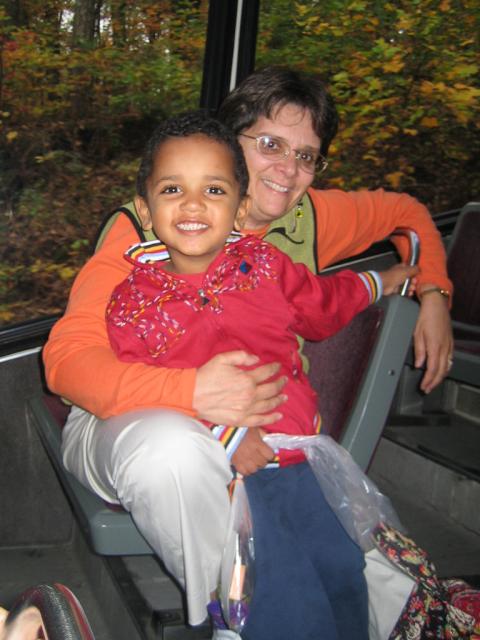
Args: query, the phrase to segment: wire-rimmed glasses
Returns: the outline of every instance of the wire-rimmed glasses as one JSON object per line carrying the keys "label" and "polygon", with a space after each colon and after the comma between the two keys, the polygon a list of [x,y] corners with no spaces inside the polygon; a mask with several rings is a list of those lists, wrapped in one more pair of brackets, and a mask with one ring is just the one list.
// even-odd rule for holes
{"label": "wire-rimmed glasses", "polygon": [[[292,149],[288,142],[281,138],[269,135],[252,136],[247,134],[241,133],[242,136],[256,141],[256,147],[258,152],[262,155],[270,158],[273,160],[281,160],[288,157],[292,151]],[[320,153],[309,148],[303,149],[293,149],[296,160],[300,168],[309,173],[313,174],[317,172],[321,173],[327,168],[328,162]]]}

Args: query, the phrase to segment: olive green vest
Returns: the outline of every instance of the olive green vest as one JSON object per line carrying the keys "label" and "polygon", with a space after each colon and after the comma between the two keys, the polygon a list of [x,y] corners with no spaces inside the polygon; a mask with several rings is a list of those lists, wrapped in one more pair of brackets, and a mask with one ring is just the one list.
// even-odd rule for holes
{"label": "olive green vest", "polygon": [[316,221],[311,200],[306,193],[301,202],[281,218],[272,223],[264,237],[269,242],[285,253],[295,262],[302,262],[314,273],[318,273],[316,245]]}
{"label": "olive green vest", "polygon": [[[305,194],[298,206],[291,210],[285,215],[271,224],[264,238],[266,240],[288,255],[295,262],[304,263],[314,273],[318,273],[318,269],[316,245],[316,219],[314,214],[313,205],[309,196]],[[304,338],[297,336],[304,371],[309,372],[309,361],[303,353]]]}

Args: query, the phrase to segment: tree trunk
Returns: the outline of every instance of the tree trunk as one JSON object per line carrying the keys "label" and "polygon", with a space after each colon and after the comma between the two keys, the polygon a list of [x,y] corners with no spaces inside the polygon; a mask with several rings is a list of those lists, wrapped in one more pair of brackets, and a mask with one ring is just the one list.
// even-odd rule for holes
{"label": "tree trunk", "polygon": [[101,6],[102,0],[75,0],[72,36],[72,46],[89,46],[94,42],[99,15],[99,11]]}
{"label": "tree trunk", "polygon": [[122,47],[125,43],[127,39],[126,16],[126,0],[111,0],[110,5],[112,25],[112,37],[114,46],[118,47]]}
{"label": "tree trunk", "polygon": [[2,3],[8,16],[10,17],[14,25],[18,27],[28,27],[28,12],[26,8],[25,3],[20,0],[7,0]]}

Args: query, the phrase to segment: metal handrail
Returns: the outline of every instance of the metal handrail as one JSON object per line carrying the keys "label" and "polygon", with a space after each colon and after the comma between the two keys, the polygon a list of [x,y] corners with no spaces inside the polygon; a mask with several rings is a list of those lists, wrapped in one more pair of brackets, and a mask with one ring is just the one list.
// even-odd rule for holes
{"label": "metal handrail", "polygon": [[[407,261],[409,266],[415,266],[418,264],[420,253],[420,243],[418,235],[413,229],[400,227],[402,228],[396,228],[392,235],[398,235],[405,236],[409,241],[409,253]],[[406,296],[410,285],[411,279],[407,279],[402,286],[400,293],[401,296]]]}
{"label": "metal handrail", "polygon": [[[6,619],[3,634],[0,635],[0,640],[6,640],[20,638],[29,638],[45,637],[38,634],[41,630],[48,640],[94,640],[94,636],[84,611],[78,600],[72,592],[62,584],[54,583],[53,585],[43,584],[29,588],[17,598]],[[37,631],[36,635],[25,635]]]}

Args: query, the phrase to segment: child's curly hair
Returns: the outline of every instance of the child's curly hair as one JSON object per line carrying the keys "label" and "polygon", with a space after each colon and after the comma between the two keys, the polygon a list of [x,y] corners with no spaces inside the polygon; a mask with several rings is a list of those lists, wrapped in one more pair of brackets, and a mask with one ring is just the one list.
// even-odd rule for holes
{"label": "child's curly hair", "polygon": [[247,168],[242,149],[234,133],[223,124],[202,111],[192,111],[167,119],[157,126],[146,145],[137,176],[136,184],[137,194],[146,199],[147,193],[146,183],[153,170],[156,155],[163,142],[172,138],[184,138],[199,134],[223,144],[230,150],[233,160],[235,177],[238,183],[241,197],[246,195],[249,181]]}

